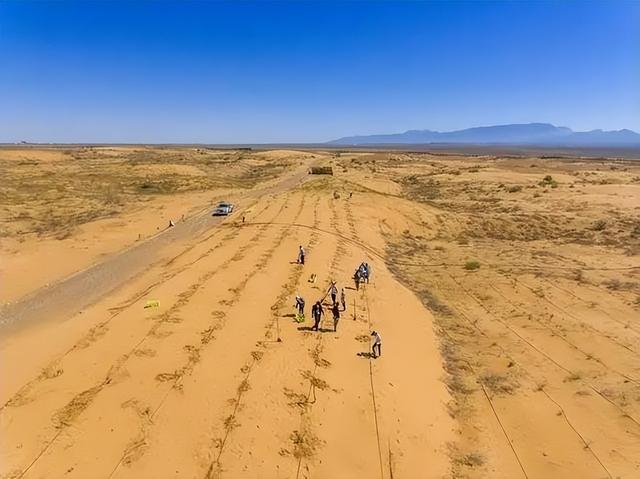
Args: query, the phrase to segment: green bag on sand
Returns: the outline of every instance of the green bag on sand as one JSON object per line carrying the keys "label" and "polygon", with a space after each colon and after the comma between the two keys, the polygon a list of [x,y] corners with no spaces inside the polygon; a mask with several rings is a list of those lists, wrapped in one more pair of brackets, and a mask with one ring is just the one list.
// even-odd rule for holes
{"label": "green bag on sand", "polygon": [[159,307],[159,300],[148,300],[145,305],[144,308],[147,309],[145,308]]}
{"label": "green bag on sand", "polygon": [[297,314],[296,313],[295,320],[298,323],[304,322],[305,321],[305,317],[303,315]]}

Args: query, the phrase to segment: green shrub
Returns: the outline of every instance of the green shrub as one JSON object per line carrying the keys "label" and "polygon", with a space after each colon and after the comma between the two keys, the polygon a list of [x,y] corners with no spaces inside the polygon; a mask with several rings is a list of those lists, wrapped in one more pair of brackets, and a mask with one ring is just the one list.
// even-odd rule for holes
{"label": "green shrub", "polygon": [[539,186],[544,187],[558,188],[558,183],[553,179],[551,175],[547,175],[539,182]]}
{"label": "green shrub", "polygon": [[476,270],[480,268],[480,264],[478,261],[474,260],[470,260],[465,263],[464,268],[467,270]]}

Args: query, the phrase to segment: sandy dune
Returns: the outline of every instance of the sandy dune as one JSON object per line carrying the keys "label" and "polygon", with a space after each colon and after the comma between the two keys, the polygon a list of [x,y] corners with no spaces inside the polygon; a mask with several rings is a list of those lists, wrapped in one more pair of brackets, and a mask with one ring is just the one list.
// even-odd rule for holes
{"label": "sandy dune", "polygon": [[[382,153],[277,152],[256,153],[250,162],[289,161],[291,165],[247,188],[228,192],[241,209],[219,223],[209,218],[204,192],[192,191],[183,208],[191,213],[176,228],[102,259],[95,268],[110,268],[110,290],[83,303],[62,270],[51,272],[58,282],[15,299],[3,315],[31,307],[36,297],[51,310],[51,318],[39,312],[0,331],[0,358],[2,362],[0,477],[201,477],[376,477],[631,478],[640,475],[639,273],[637,216],[640,166],[635,163],[452,157]],[[294,322],[294,295],[299,292],[310,304],[323,296],[331,279],[346,288],[347,306],[334,333],[332,319],[324,318],[320,332],[310,331],[311,321]],[[373,265],[372,281],[356,292],[350,276],[362,260]],[[89,268],[78,274],[75,287],[91,291],[108,282]],[[306,166],[317,162],[334,165],[335,177],[306,176]],[[383,337],[382,358],[370,358],[370,331],[376,329]],[[300,243],[308,249],[306,265],[294,262]],[[84,232],[76,231],[64,241],[76,241]],[[152,299],[161,302],[158,308],[143,308]],[[138,224],[130,216],[127,236]],[[16,254],[31,251],[15,242]],[[209,152],[211,159],[231,157]]]}

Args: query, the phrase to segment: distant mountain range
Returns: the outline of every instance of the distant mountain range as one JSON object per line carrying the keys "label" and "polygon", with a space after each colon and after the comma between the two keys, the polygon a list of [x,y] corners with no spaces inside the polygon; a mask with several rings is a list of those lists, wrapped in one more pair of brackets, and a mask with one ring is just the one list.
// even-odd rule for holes
{"label": "distant mountain range", "polygon": [[627,129],[612,131],[594,130],[583,132],[575,132],[566,127],[559,127],[546,123],[530,123],[526,124],[511,124],[471,128],[447,132],[441,132],[429,130],[409,130],[403,133],[344,137],[327,143],[337,145],[369,145],[392,144],[466,144],[560,146],[582,147],[595,146],[640,146],[640,134]]}

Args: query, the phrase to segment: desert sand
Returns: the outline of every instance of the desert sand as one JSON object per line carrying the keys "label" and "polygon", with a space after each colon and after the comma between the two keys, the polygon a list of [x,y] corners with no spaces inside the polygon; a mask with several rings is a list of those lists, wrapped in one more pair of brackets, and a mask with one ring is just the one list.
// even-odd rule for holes
{"label": "desert sand", "polygon": [[[224,477],[305,478],[640,478],[640,162],[636,160],[477,156],[442,153],[214,150],[205,148],[0,148],[0,165],[5,173],[0,206],[2,229],[0,256],[0,478],[220,478]],[[328,306],[319,331],[311,331],[310,304],[323,297],[332,279],[346,290],[347,306],[334,332]],[[372,280],[356,290],[351,275],[363,260],[372,265]],[[238,205],[230,217],[211,218],[212,206],[224,198]],[[306,298],[307,321],[295,323],[294,296]],[[382,357],[370,357],[372,329],[383,337]],[[334,176],[306,174],[311,165],[333,166]],[[296,263],[299,244],[307,249],[306,265]]]}

